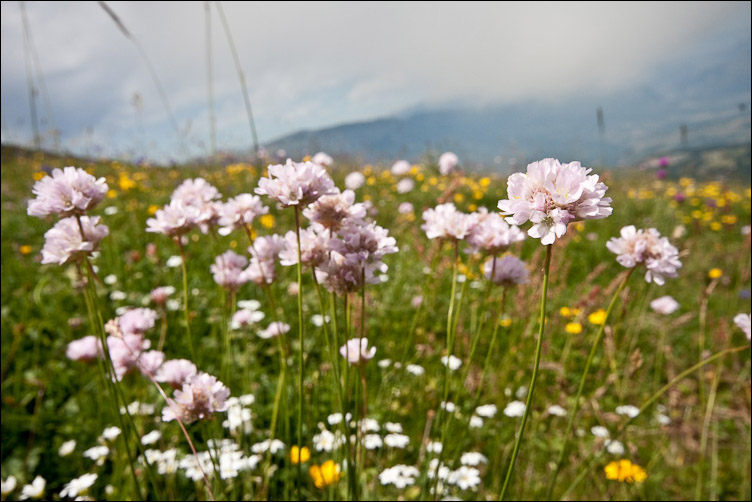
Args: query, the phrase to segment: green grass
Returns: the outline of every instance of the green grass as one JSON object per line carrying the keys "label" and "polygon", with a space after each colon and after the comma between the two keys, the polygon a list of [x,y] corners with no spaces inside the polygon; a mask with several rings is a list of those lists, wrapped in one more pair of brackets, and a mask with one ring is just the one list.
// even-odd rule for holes
{"label": "green grass", "polygon": [[[750,350],[734,353],[675,384],[658,402],[672,423],[660,426],[653,407],[631,422],[621,439],[627,451],[621,456],[607,454],[590,465],[587,459],[604,448],[589,429],[602,424],[614,435],[625,418],[613,413],[617,405],[641,405],[666,382],[710,354],[749,342],[731,320],[738,312],[750,312],[750,239],[740,229],[750,223],[750,187],[697,181],[663,182],[644,172],[626,171],[601,173],[614,200],[612,217],[571,226],[553,250],[547,324],[536,394],[507,498],[544,498],[568,418],[548,416],[547,407],[556,403],[569,410],[597,327],[586,322],[588,314],[607,305],[623,270],[604,244],[626,224],[656,228],[681,250],[684,267],[663,287],[645,284],[639,271],[634,273],[613,313],[590,372],[574,434],[553,496],[558,498],[586,468],[570,499],[693,499],[698,477],[703,479],[702,498],[750,500]],[[96,444],[103,428],[117,423],[97,366],[69,361],[65,356],[66,343],[92,333],[75,268],[39,265],[44,232],[54,223],[25,215],[36,173],[47,167],[79,166],[107,179],[113,193],[94,210],[111,229],[95,262],[101,277],[115,274],[117,283],[98,287],[98,302],[105,320],[113,318],[118,307],[140,305],[154,287],[170,284],[182,292],[181,268],[167,268],[166,260],[180,251],[167,237],[144,232],[150,208],[161,207],[181,180],[202,175],[226,197],[253,191],[261,173],[259,167],[147,167],[83,161],[3,148],[2,159],[2,478],[13,475],[23,484],[41,474],[47,481],[46,498],[54,497],[73,478],[92,471],[100,476],[88,494],[95,498],[137,498],[124,449],[116,442],[102,466],[82,457],[82,451]],[[366,288],[366,332],[379,352],[366,368],[369,416],[381,423],[399,422],[410,439],[408,448],[368,450],[358,468],[359,491],[363,499],[419,498],[420,484],[400,490],[379,484],[378,473],[398,463],[426,469],[422,443],[427,425],[443,397],[444,368],[439,360],[445,349],[453,252],[427,240],[420,227],[422,210],[451,199],[466,213],[479,206],[494,210],[507,185],[503,177],[478,174],[452,180],[439,177],[434,166],[420,166],[414,191],[401,195],[394,190],[396,180],[378,167],[336,166],[332,175],[340,188],[349,169],[362,169],[370,181],[356,192],[359,201],[370,200],[376,213],[372,217],[396,238],[400,253],[386,257],[389,281]],[[479,284],[480,259],[461,252],[461,272],[468,279],[460,285],[455,353],[464,366],[453,374],[450,395],[459,415],[448,431],[443,458],[450,468],[458,468],[460,452],[480,451],[488,458],[477,491],[450,490],[462,499],[497,500],[520,420],[503,415],[503,409],[530,380],[535,346],[544,250],[538,241],[528,239],[510,250],[529,264],[531,282],[509,293],[506,310],[509,320],[501,328],[479,404],[495,404],[500,411],[480,429],[466,426],[494,325],[487,319],[465,382],[459,381],[468,363],[471,338],[481,318],[498,308],[502,291]],[[195,231],[187,247],[192,328],[198,369],[220,376],[225,298],[208,270],[216,255],[230,248],[242,254],[249,242],[239,233],[213,240]],[[252,434],[235,438],[244,453],[268,435],[278,374],[277,347],[273,340],[261,340],[251,327],[231,335],[233,363],[225,381],[234,396],[254,393]],[[313,455],[304,468],[303,498],[334,499],[347,496],[347,478],[323,491],[315,488],[307,467],[333,458],[340,463],[344,454],[314,451],[312,439],[329,414],[340,411],[331,376],[332,369],[322,329],[306,323],[303,436]],[[279,467],[266,487],[260,466],[233,479],[211,481],[216,499],[269,497],[277,500],[295,493],[296,467],[280,452],[272,460]],[[290,410],[279,435],[288,447],[296,442],[297,304],[286,288],[296,280],[295,267],[281,267],[274,288],[284,319],[292,328],[283,341],[291,349],[284,407]],[[155,489],[142,466],[136,472],[140,486],[152,498],[203,499],[206,491],[181,473],[158,476]],[[190,451],[177,425],[141,415],[134,418],[140,436],[156,428],[163,433],[157,448]],[[624,457],[647,469],[647,478],[643,484],[623,484],[604,478],[604,465]],[[167,358],[188,357],[182,310],[168,311]],[[127,400],[165,406],[153,386],[136,373],[119,384]],[[213,420],[187,427],[200,451],[208,438],[230,437],[221,414]],[[707,300],[704,355],[700,355],[700,314],[710,268],[723,270]],[[714,377],[718,382],[702,473],[700,445],[708,397]],[[260,235],[294,230],[292,212],[273,209],[273,227],[255,226]],[[303,276],[304,317],[321,313],[310,273]],[[658,316],[646,304],[662,295],[672,295],[682,307],[672,316]],[[566,334],[560,307],[580,308],[581,335]],[[238,293],[238,299],[258,299],[267,315],[259,329],[272,320],[265,293],[249,283]],[[65,459],[57,454],[61,443],[75,438],[76,451]],[[413,376],[394,362],[421,364],[426,374]],[[416,209],[411,217],[398,214],[397,205],[408,200]],[[681,203],[672,203],[673,190],[686,193],[691,186],[696,192]],[[419,317],[410,301],[425,290]],[[359,326],[359,300],[353,299],[353,326]],[[114,290],[126,292],[126,300],[110,300]],[[725,200],[723,207],[707,207],[708,199]],[[440,251],[435,270],[425,273],[432,258]],[[387,369],[375,364],[386,357],[393,362]],[[156,346],[159,325],[148,336]],[[435,428],[429,439],[438,441],[442,431]],[[107,207],[117,208],[116,214],[104,215]],[[20,485],[8,498],[19,496]]]}

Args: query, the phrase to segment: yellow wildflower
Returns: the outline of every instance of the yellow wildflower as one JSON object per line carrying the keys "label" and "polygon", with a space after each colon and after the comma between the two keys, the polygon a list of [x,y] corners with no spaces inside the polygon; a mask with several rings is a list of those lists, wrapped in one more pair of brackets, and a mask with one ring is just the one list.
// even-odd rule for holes
{"label": "yellow wildflower", "polygon": [[488,187],[491,183],[491,179],[488,177],[484,177],[480,179],[479,182],[482,187]]}
{"label": "yellow wildflower", "polygon": [[454,196],[454,201],[457,203],[462,203],[464,200],[464,195],[460,193],[456,193]]}
{"label": "yellow wildflower", "polygon": [[107,191],[106,196],[111,199],[117,197],[117,191],[113,189],[111,189]]}
{"label": "yellow wildflower", "polygon": [[720,278],[723,274],[722,270],[718,268],[712,268],[708,273],[708,277],[711,279],[716,279]]}
{"label": "yellow wildflower", "polygon": [[273,215],[269,214],[266,214],[259,217],[259,221],[261,225],[265,228],[269,229],[273,228],[275,223],[275,219]]}
{"label": "yellow wildflower", "polygon": [[565,327],[565,329],[566,333],[571,334],[580,334],[582,331],[582,325],[578,322],[569,322]]}
{"label": "yellow wildflower", "polygon": [[20,253],[23,255],[27,255],[31,253],[32,251],[32,247],[29,245],[21,245],[19,248]]}
{"label": "yellow wildflower", "polygon": [[502,327],[506,328],[510,326],[511,326],[512,321],[510,320],[512,319],[506,316],[499,320],[499,325]]}
{"label": "yellow wildflower", "polygon": [[153,205],[149,205],[147,210],[150,215],[154,215],[159,208],[159,206],[152,204]]}
{"label": "yellow wildflower", "polygon": [[718,222],[714,221],[710,224],[710,229],[714,231],[718,231],[722,229],[722,225]]}
{"label": "yellow wildflower", "polygon": [[597,325],[601,325],[605,323],[607,314],[605,310],[599,309],[594,312],[588,315],[588,321],[592,324]]}
{"label": "yellow wildflower", "polygon": [[33,178],[35,181],[39,181],[40,180],[46,176],[46,173],[41,171],[38,171],[33,173]]}
{"label": "yellow wildflower", "polygon": [[610,462],[604,469],[607,479],[630,483],[642,483],[647,477],[645,470],[637,464],[633,464],[630,460],[622,459],[622,460]]}
{"label": "yellow wildflower", "polygon": [[735,224],[738,220],[736,216],[732,214],[722,215],[721,219],[724,224],[731,225]]}
{"label": "yellow wildflower", "polygon": [[329,460],[320,465],[314,465],[309,468],[309,473],[314,482],[315,486],[320,489],[323,489],[327,486],[337,482],[342,477],[342,473],[340,473],[340,466],[332,460]]}
{"label": "yellow wildflower", "polygon": [[290,459],[293,464],[303,463],[307,462],[310,458],[310,452],[309,448],[305,446],[300,449],[297,445],[293,445],[290,450]]}

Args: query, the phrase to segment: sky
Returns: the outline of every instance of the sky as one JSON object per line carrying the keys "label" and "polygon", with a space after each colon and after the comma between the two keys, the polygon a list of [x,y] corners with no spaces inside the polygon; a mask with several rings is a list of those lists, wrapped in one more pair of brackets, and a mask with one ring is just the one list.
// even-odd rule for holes
{"label": "sky", "polygon": [[[413,109],[452,105],[481,106],[526,101],[560,101],[576,95],[620,92],[656,78],[666,65],[695,65],[709,47],[750,37],[750,2],[525,2],[463,3],[399,2],[223,2],[224,10],[247,84],[261,143],[304,129],[312,129],[393,115]],[[31,144],[32,138],[27,74],[32,76],[44,147],[52,147],[56,129],[61,147],[78,153],[162,160],[211,152],[207,44],[209,38],[217,145],[220,150],[246,149],[252,144],[248,121],[232,54],[214,2],[107,2],[146,54],[157,75],[176,120],[176,132],[138,47],[126,38],[97,2],[25,2],[30,44],[25,42],[20,2],[1,2],[2,49],[1,77],[2,142]],[[207,38],[207,4],[211,35]]]}

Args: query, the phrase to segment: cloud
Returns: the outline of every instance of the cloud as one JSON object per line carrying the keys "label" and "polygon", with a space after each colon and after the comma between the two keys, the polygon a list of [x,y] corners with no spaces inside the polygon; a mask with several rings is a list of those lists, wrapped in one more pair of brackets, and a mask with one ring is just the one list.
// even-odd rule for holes
{"label": "cloud", "polygon": [[[224,9],[242,62],[262,141],[295,130],[376,117],[416,106],[458,101],[481,104],[534,99],[560,100],[574,94],[606,92],[628,89],[654,76],[665,63],[685,59],[692,65],[692,55],[720,36],[749,32],[750,4],[735,2],[642,3],[508,3],[399,3],[225,2]],[[79,137],[88,128],[112,132],[113,138],[99,132],[98,137],[121,150],[134,143],[137,114],[130,102],[136,92],[143,97],[143,125],[167,152],[177,144],[160,100],[146,68],[136,50],[95,2],[26,2],[28,18],[56,122],[64,137]],[[207,89],[204,3],[112,2],[108,3],[146,50],[165,88],[182,128],[190,121],[192,143],[208,136]],[[30,136],[21,18],[18,3],[3,2],[2,7],[2,87],[3,135]],[[248,143],[247,121],[232,59],[216,10],[212,8],[214,86],[220,146],[233,147]]]}

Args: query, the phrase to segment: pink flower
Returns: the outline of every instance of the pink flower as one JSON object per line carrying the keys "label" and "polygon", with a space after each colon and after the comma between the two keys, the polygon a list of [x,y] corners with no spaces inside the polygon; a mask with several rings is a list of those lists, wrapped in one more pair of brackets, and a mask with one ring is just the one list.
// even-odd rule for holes
{"label": "pink flower", "polygon": [[451,152],[445,152],[440,156],[438,161],[439,169],[441,175],[445,176],[449,174],[454,171],[457,166],[459,162],[457,155]]}
{"label": "pink flower", "polygon": [[421,227],[425,232],[428,238],[432,240],[436,238],[454,240],[463,240],[470,232],[474,220],[466,214],[459,212],[452,202],[439,205],[432,209],[428,209],[423,212],[422,217],[425,222]]}
{"label": "pink flower", "polygon": [[611,238],[606,245],[609,250],[617,255],[617,263],[630,269],[642,263],[646,268],[645,280],[660,285],[665,284],[665,278],[672,278],[678,276],[678,269],[682,266],[677,248],[671,245],[666,237],[662,237],[656,229],[652,228],[645,230],[638,230],[632,225],[621,228],[620,238]]}
{"label": "pink flower", "polygon": [[582,168],[579,162],[560,164],[558,160],[549,158],[528,165],[527,174],[519,173],[512,174],[508,180],[508,199],[499,201],[498,207],[507,218],[508,222],[519,226],[530,220],[534,225],[528,230],[528,235],[535,238],[540,238],[543,245],[549,245],[566,233],[567,224],[573,221],[604,218],[610,215],[612,211],[610,198],[604,196],[607,188],[599,179],[598,175],[589,175],[591,169]]}
{"label": "pink flower", "polygon": [[365,338],[354,338],[347,341],[340,349],[340,354],[347,360],[349,364],[365,364],[366,362],[374,357],[377,349],[373,347],[368,348],[368,339],[364,337]]}
{"label": "pink flower", "polygon": [[102,345],[100,341],[97,337],[90,335],[73,341],[68,344],[66,351],[66,357],[75,361],[91,361],[102,355]]}
{"label": "pink flower", "polygon": [[176,188],[171,197],[171,202],[177,202],[192,210],[187,213],[190,224],[199,228],[203,233],[207,233],[210,226],[216,224],[219,219],[221,210],[223,206],[221,202],[217,202],[221,195],[215,187],[210,184],[204,178],[186,179],[181,185]]}
{"label": "pink flower", "polygon": [[345,177],[344,184],[347,189],[356,190],[362,186],[366,181],[365,177],[361,172],[356,171],[350,173]]}
{"label": "pink flower", "polygon": [[274,235],[258,237],[253,244],[248,250],[252,257],[249,264],[244,273],[248,279],[256,284],[271,284],[276,278],[276,261],[280,254],[285,248],[286,244],[285,239],[279,235],[273,234]]}
{"label": "pink flower", "polygon": [[32,190],[36,198],[28,202],[27,212],[30,216],[45,217],[52,214],[64,217],[83,214],[101,201],[109,190],[104,177],[97,179],[80,168],[66,167],[62,170],[58,168],[52,170],[52,176],[47,176],[36,182]]}
{"label": "pink flower", "polygon": [[333,158],[324,152],[318,152],[312,157],[311,161],[315,164],[319,165],[323,167],[330,167],[333,163]]}
{"label": "pink flower", "polygon": [[163,421],[171,421],[178,418],[184,423],[190,423],[200,419],[203,419],[216,412],[226,411],[228,406],[226,401],[230,395],[229,389],[214,376],[202,372],[188,378],[183,384],[181,390],[176,390],[173,399],[168,400],[168,406],[163,409],[162,416]]}
{"label": "pink flower", "polygon": [[494,258],[485,262],[483,266],[484,276],[495,284],[507,286],[512,286],[528,283],[528,271],[524,262],[516,257],[507,254],[500,258]]}
{"label": "pink flower", "polygon": [[159,305],[163,305],[171,295],[175,292],[175,288],[171,286],[163,286],[155,288],[151,291],[150,295],[151,301]]}
{"label": "pink flower", "polygon": [[478,211],[469,215],[471,222],[470,232],[465,239],[473,252],[480,252],[487,254],[495,255],[506,250],[513,243],[519,242],[525,239],[525,235],[517,226],[509,225],[498,213],[489,213],[486,208],[482,208]]}
{"label": "pink flower", "polygon": [[218,224],[223,227],[218,231],[222,235],[228,235],[233,229],[241,229],[251,225],[256,217],[268,213],[269,208],[262,204],[260,197],[246,193],[230,199],[219,208],[219,215]]}
{"label": "pink flower", "polygon": [[165,359],[165,354],[160,351],[152,350],[141,353],[136,362],[138,369],[145,375],[150,376],[154,376],[158,371],[162,365]]}
{"label": "pink flower", "polygon": [[311,162],[296,163],[289,159],[285,165],[268,165],[268,177],[264,177],[259,180],[259,186],[255,189],[255,193],[268,196],[278,201],[283,207],[298,206],[302,207],[314,202],[320,197],[334,192],[334,183],[326,172],[321,166]]}
{"label": "pink flower", "polygon": [[303,215],[311,221],[333,231],[337,231],[343,225],[346,220],[351,219],[361,220],[366,217],[366,209],[364,205],[360,203],[355,203],[355,193],[351,190],[346,190],[341,193],[335,188],[333,193],[321,197],[303,210]]}
{"label": "pink flower", "polygon": [[197,368],[195,364],[188,360],[184,359],[166,360],[162,365],[157,372],[155,378],[156,381],[166,383],[174,388],[180,388],[187,379],[197,374]]}
{"label": "pink flower", "polygon": [[150,342],[144,339],[143,334],[124,334],[119,336],[113,335],[107,337],[107,341],[108,349],[112,362],[116,380],[120,380],[127,374],[137,367],[137,363],[141,353],[150,348]]}
{"label": "pink flower", "polygon": [[120,331],[124,334],[141,334],[153,328],[156,320],[157,314],[154,310],[146,308],[136,308],[128,311],[118,318],[118,323]]}
{"label": "pink flower", "polygon": [[734,317],[734,323],[745,333],[748,340],[752,340],[752,317],[748,314],[740,313]]}
{"label": "pink flower", "polygon": [[[109,234],[108,226],[98,224],[101,218],[97,217],[79,216],[80,228],[76,217],[70,217],[60,220],[50,229],[45,234],[45,243],[41,252],[43,264],[57,264],[62,265],[66,263],[78,261],[97,249],[101,240]],[[83,238],[80,230],[83,229]]]}
{"label": "pink flower", "polygon": [[404,160],[397,160],[391,168],[391,173],[396,176],[402,176],[408,174],[410,171],[412,166],[408,161]]}
{"label": "pink flower", "polygon": [[[314,225],[304,229],[300,229],[301,258],[302,264],[312,267],[316,267],[327,259],[331,232],[319,225]],[[297,234],[293,231],[288,231],[285,237],[285,247],[279,252],[280,264],[284,266],[292,266],[298,263]]]}
{"label": "pink flower", "polygon": [[186,205],[181,200],[173,200],[161,209],[157,210],[153,218],[147,219],[147,232],[157,233],[161,233],[171,237],[180,236],[190,231],[195,226],[195,222],[200,219],[200,210],[195,207]]}
{"label": "pink flower", "polygon": [[398,213],[403,214],[409,214],[413,213],[414,209],[413,204],[409,202],[403,202],[399,204],[398,209]]}
{"label": "pink flower", "polygon": [[244,269],[248,263],[248,259],[232,251],[227,251],[215,259],[215,263],[210,266],[210,270],[216,283],[228,290],[232,291],[236,291],[250,279],[244,273]]}
{"label": "pink flower", "polygon": [[262,330],[257,333],[258,336],[263,339],[267,339],[274,338],[286,333],[290,331],[290,326],[285,323],[277,321],[270,323],[266,329]]}
{"label": "pink flower", "polygon": [[664,296],[653,300],[650,303],[650,307],[656,312],[663,315],[670,315],[678,309],[680,305],[673,297],[669,296]]}

